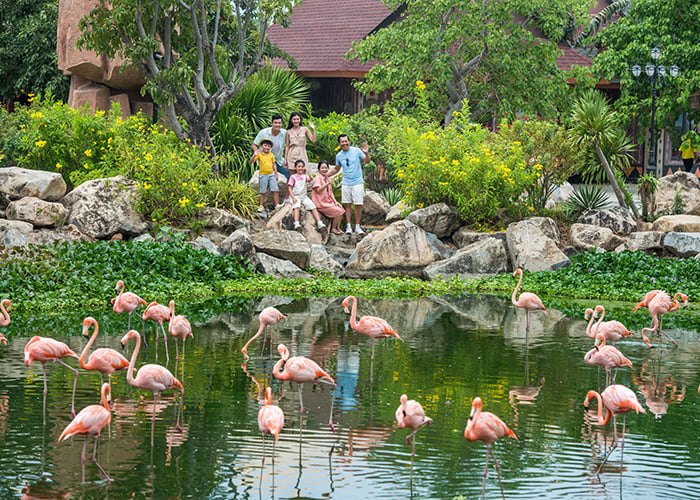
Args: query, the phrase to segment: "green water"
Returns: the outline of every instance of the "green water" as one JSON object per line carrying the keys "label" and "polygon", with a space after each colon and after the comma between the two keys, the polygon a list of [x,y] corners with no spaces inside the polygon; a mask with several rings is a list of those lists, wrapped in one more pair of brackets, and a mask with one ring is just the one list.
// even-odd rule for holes
{"label": "green water", "polygon": [[[106,311],[82,311],[39,318],[16,316],[10,326],[2,329],[11,344],[0,348],[0,497],[53,498],[322,498],[473,498],[481,495],[485,454],[483,443],[469,443],[462,437],[474,396],[482,397],[484,410],[496,413],[516,432],[520,440],[502,439],[494,445],[507,498],[696,498],[700,496],[700,363],[698,329],[687,329],[683,310],[667,315],[664,330],[677,338],[680,347],[648,350],[637,333],[617,346],[635,365],[619,372],[616,381],[633,389],[648,412],[628,415],[624,454],[615,449],[598,476],[594,473],[612,439],[612,424],[602,428],[581,405],[588,389],[603,390],[604,373],[582,362],[592,342],[584,335],[583,308],[574,317],[555,310],[534,314],[526,349],[523,314],[501,298],[476,295],[455,298],[359,301],[359,313],[383,316],[405,340],[377,340],[374,364],[370,363],[370,340],[351,331],[338,297],[294,301],[270,296],[261,302],[220,300],[198,305],[178,304],[178,313],[187,315],[193,323],[195,339],[187,341],[185,362],[175,363],[172,341],[168,368],[180,378],[185,388],[182,433],[174,429],[179,402],[174,394],[164,393],[152,427],[152,395],[128,386],[122,373],[114,375],[112,424],[101,437],[97,459],[115,481],[107,482],[89,459],[81,466],[82,436],[57,444],[57,438],[70,419],[71,372],[54,363],[47,366],[49,391],[44,408],[41,364],[24,367],[22,349],[33,334],[60,339],[79,352],[86,343],[80,335],[82,317],[92,315],[100,321],[101,333],[96,346],[117,348],[128,319]],[[290,317],[271,329],[274,345],[285,343],[293,354],[311,357],[335,378],[339,386],[334,395],[335,434],[327,424],[333,391],[327,385],[305,386],[303,394],[306,411],[300,418],[296,383],[273,380],[271,368],[280,356],[259,340],[250,347],[251,358],[243,370],[240,349],[258,327],[257,312],[272,304]],[[266,441],[267,460],[262,468],[263,443],[257,425],[259,391],[269,384],[287,419],[272,459],[272,440]],[[418,434],[414,467],[404,438],[410,431],[397,429],[394,414],[403,393],[419,401],[435,422]],[[99,375],[81,373],[75,407],[99,403]],[[165,363],[164,346],[153,341],[154,324],[144,326],[151,344],[136,363]],[[646,310],[613,317],[634,326],[648,323]],[[486,489],[487,499],[500,497],[495,470],[490,466]],[[131,326],[141,330],[141,320],[133,317]]]}

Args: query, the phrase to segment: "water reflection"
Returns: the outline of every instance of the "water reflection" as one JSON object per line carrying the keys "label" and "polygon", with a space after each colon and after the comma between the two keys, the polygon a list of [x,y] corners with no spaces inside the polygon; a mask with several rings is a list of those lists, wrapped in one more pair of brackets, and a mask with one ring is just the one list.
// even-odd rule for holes
{"label": "water reflection", "polygon": [[663,358],[669,354],[659,350],[643,361],[639,372],[631,378],[633,383],[637,386],[644,397],[646,406],[658,419],[667,414],[669,405],[681,403],[685,399],[686,391],[686,385],[680,382],[670,371],[670,366],[667,361],[665,368]]}

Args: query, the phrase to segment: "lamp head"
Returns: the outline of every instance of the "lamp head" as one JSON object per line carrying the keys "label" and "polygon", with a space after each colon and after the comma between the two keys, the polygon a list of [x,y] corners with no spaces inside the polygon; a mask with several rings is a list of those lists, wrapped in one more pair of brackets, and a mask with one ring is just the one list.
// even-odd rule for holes
{"label": "lamp head", "polygon": [[651,56],[654,61],[658,60],[660,56],[661,52],[661,51],[658,47],[654,47],[651,51]]}

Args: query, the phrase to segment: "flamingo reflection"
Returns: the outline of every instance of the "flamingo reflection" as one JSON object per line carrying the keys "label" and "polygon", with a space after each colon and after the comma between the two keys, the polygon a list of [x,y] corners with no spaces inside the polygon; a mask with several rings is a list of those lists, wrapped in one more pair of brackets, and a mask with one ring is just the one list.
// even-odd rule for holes
{"label": "flamingo reflection", "polygon": [[654,414],[657,419],[666,414],[668,410],[669,405],[679,403],[685,399],[686,387],[684,384],[679,384],[673,375],[669,373],[662,373],[661,369],[662,365],[662,359],[660,357],[655,359],[650,358],[645,360],[642,365],[638,375],[632,377],[633,382],[644,396],[647,408]]}

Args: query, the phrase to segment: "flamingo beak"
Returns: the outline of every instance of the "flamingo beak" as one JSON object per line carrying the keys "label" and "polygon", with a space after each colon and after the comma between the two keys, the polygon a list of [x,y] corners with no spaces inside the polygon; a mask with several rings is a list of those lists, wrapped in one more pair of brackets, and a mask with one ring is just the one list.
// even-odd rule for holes
{"label": "flamingo beak", "polygon": [[350,314],[350,311],[347,305],[345,305],[344,307],[343,305],[344,311],[346,314]]}
{"label": "flamingo beak", "polygon": [[1,337],[0,339],[0,343],[4,344],[2,345],[7,345],[8,343],[5,337]]}

